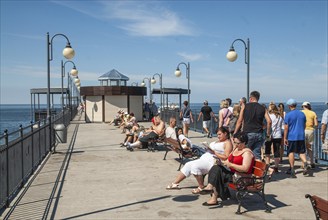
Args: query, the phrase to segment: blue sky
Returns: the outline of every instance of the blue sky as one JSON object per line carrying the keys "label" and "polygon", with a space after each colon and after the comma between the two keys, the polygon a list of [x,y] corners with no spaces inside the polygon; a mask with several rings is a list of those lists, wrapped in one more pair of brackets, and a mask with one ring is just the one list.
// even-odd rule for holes
{"label": "blue sky", "polygon": [[[328,101],[328,85],[327,1],[171,1],[12,1],[1,1],[1,104],[30,104],[30,88],[45,88],[47,83],[46,35],[48,31],[51,37],[58,33],[65,34],[69,39],[76,53],[73,60],[78,70],[82,86],[100,85],[97,78],[114,68],[130,78],[129,84],[136,82],[140,83],[144,77],[151,77],[156,73],[163,73],[163,87],[187,88],[186,71],[185,66],[180,66],[184,76],[178,78],[173,74],[179,62],[191,62],[191,102],[201,102],[206,99],[213,104],[229,96],[235,103],[241,97],[246,95],[246,70],[244,45],[238,41],[234,45],[239,58],[233,63],[226,60],[226,55],[233,41],[238,38],[245,40],[250,39],[250,91],[257,90],[261,93],[261,102],[284,101],[292,97],[299,101]],[[51,61],[51,87],[60,87],[60,63],[63,58],[61,54],[67,42],[61,37],[55,37],[53,41],[53,61]],[[178,103],[178,97],[172,96],[169,101]],[[67,72],[73,67],[68,62],[65,66]],[[159,103],[159,96],[154,99]],[[159,88],[158,82],[154,87]]]}

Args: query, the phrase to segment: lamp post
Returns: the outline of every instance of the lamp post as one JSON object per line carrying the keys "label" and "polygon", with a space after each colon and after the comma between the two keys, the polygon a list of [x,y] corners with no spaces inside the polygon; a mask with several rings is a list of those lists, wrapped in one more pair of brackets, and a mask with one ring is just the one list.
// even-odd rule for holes
{"label": "lamp post", "polygon": [[149,91],[150,91],[149,95],[150,99],[150,103],[152,103],[152,99],[151,86],[151,78],[149,78],[145,77],[140,85],[143,87],[146,85],[144,81],[146,80],[144,79],[147,79],[149,84]]}
{"label": "lamp post", "polygon": [[237,58],[238,56],[236,52],[235,51],[233,46],[236,41],[240,41],[244,44],[245,48],[245,64],[247,64],[247,93],[246,97],[249,97],[249,83],[250,65],[250,41],[248,37],[247,40],[247,45],[245,41],[241,39],[237,39],[232,42],[234,43],[232,43],[229,51],[226,56],[227,58],[230,62],[234,62]]}
{"label": "lamp post", "polygon": [[71,59],[74,57],[75,53],[70,44],[70,42],[67,36],[63,34],[60,33],[56,34],[50,38],[49,33],[48,31],[47,34],[47,117],[49,121],[49,136],[50,148],[51,150],[52,140],[52,126],[51,121],[50,102],[50,61],[54,60],[53,59],[53,39],[57,36],[61,36],[65,38],[66,38],[67,42],[66,46],[63,51],[63,56],[67,59]]}
{"label": "lamp post", "polygon": [[155,84],[156,83],[155,76],[158,76],[160,80],[160,104],[161,108],[165,108],[163,106],[163,96],[162,91],[163,93],[162,88],[162,74],[156,73],[155,73],[152,78],[151,81],[152,84]]}
{"label": "lamp post", "polygon": [[[62,103],[61,101],[62,106],[62,110],[64,110],[63,92],[63,83],[65,75],[65,67],[66,63],[72,63],[73,65],[73,67],[71,71],[70,72],[72,76],[77,76],[78,72],[78,70],[77,70],[74,62],[69,60],[65,62],[64,63],[62,59],[61,61],[61,72],[62,76],[61,83],[61,89]],[[69,73],[68,76],[69,78]]]}
{"label": "lamp post", "polygon": [[186,69],[186,77],[188,80],[188,102],[190,105],[190,65],[189,61],[187,64],[184,62],[182,62],[178,64],[176,69],[175,74],[176,77],[180,77],[182,75],[180,70],[179,67],[181,64],[185,65]]}

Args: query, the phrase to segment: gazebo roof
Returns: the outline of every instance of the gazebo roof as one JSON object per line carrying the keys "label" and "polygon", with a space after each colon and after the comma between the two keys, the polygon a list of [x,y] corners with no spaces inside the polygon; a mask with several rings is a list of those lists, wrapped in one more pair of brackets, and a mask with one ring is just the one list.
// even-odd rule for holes
{"label": "gazebo roof", "polygon": [[128,81],[129,79],[128,77],[122,74],[115,69],[112,69],[112,70],[106,73],[99,77],[98,76],[98,81],[109,80],[115,80]]}

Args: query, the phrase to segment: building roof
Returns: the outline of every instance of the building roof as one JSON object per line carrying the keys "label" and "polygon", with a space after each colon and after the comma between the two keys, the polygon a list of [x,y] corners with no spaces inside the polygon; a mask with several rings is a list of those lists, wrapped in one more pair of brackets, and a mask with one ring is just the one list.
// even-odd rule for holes
{"label": "building roof", "polygon": [[115,69],[112,69],[112,70],[106,73],[99,77],[98,76],[98,81],[109,80],[115,80],[128,81],[129,79],[128,77],[122,74]]}

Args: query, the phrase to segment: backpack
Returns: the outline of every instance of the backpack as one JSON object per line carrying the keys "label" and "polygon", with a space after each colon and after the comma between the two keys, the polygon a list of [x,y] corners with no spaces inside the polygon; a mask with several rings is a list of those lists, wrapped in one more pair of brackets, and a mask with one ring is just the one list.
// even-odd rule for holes
{"label": "backpack", "polygon": [[229,131],[230,133],[234,132],[236,125],[236,123],[238,119],[239,118],[235,116],[231,116],[231,117],[230,121],[228,125]]}

